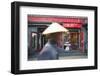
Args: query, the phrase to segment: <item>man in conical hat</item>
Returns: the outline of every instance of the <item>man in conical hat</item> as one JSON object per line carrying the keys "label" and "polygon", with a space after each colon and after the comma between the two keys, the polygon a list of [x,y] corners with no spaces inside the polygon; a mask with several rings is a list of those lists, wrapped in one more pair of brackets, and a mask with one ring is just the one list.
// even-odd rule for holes
{"label": "man in conical hat", "polygon": [[50,26],[43,31],[43,35],[46,35],[48,39],[48,41],[39,54],[38,59],[39,60],[52,60],[59,59],[59,53],[66,51],[65,50],[59,47],[62,45],[60,45],[63,39],[62,38],[63,33],[68,32],[68,30],[59,24],[57,23],[52,23]]}

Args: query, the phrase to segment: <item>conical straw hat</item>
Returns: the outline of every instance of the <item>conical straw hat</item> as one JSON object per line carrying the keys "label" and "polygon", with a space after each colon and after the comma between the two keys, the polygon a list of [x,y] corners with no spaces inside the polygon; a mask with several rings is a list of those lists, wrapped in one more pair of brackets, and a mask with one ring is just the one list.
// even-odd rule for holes
{"label": "conical straw hat", "polygon": [[44,30],[42,34],[45,34],[43,35],[47,34],[60,32],[68,32],[68,30],[59,24],[57,23],[52,23],[52,24],[48,26],[50,27],[48,27]]}

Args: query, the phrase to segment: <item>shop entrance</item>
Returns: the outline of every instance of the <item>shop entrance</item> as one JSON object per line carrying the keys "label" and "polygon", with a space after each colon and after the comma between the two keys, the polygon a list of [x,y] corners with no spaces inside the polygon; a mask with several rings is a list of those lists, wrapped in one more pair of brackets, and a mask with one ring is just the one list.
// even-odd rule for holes
{"label": "shop entrance", "polygon": [[41,52],[41,50],[47,41],[46,37],[43,35],[42,34],[42,33],[46,27],[37,27],[36,30],[38,30],[34,32],[34,31],[29,32],[31,33],[30,40],[30,44],[31,46],[30,45],[31,50],[39,52],[40,50]]}
{"label": "shop entrance", "polygon": [[74,50],[79,50],[80,46],[80,33],[76,32],[70,32],[70,39],[71,49]]}
{"label": "shop entrance", "polygon": [[46,44],[47,40],[45,35],[42,35],[42,32],[46,29],[44,28],[38,28],[38,50],[41,51],[45,44]]}

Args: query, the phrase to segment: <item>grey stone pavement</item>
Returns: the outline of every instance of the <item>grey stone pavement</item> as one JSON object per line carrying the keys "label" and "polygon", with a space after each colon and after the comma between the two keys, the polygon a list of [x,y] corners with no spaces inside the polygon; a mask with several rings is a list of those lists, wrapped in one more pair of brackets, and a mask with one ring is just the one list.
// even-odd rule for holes
{"label": "grey stone pavement", "polygon": [[[63,53],[59,54],[59,60],[65,59],[63,60],[68,59],[81,59],[88,58],[87,53],[83,53],[78,51],[66,51]],[[29,61],[36,60],[37,60],[37,57],[31,56],[33,57],[28,58]]]}
{"label": "grey stone pavement", "polygon": [[86,56],[67,56],[63,57],[59,57],[59,59],[80,59],[89,58]]}

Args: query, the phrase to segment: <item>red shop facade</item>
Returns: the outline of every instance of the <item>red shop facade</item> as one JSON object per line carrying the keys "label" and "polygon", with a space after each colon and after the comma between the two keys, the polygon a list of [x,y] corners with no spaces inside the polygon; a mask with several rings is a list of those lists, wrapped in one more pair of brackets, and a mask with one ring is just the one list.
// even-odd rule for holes
{"label": "red shop facade", "polygon": [[40,16],[28,15],[28,29],[29,27],[28,31],[29,29],[28,34],[29,34],[28,37],[28,46],[29,48],[33,48],[35,50],[40,51],[43,47],[47,41],[46,39],[42,34],[42,33],[44,30],[45,29],[53,22],[55,22],[59,23],[64,27],[69,30],[69,35],[65,36],[65,42],[69,42],[71,45],[71,50],[79,50],[80,52],[84,52],[85,46],[84,47],[85,42],[84,44],[85,39],[85,35],[86,35],[84,31],[83,32],[83,27],[85,23],[86,25],[86,20],[88,20],[84,17],[66,17],[50,16]]}

